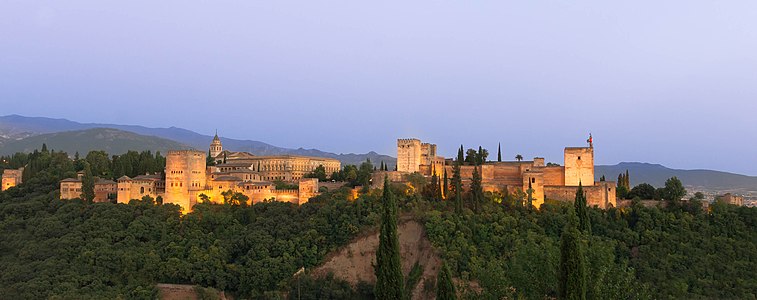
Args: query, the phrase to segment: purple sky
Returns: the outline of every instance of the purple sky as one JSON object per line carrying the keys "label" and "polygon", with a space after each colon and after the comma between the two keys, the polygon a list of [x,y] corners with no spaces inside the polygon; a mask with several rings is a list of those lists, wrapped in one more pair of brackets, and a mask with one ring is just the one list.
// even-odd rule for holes
{"label": "purple sky", "polygon": [[415,137],[438,144],[442,155],[452,156],[461,142],[467,147],[482,145],[495,155],[497,142],[502,142],[505,158],[542,156],[561,164],[563,146],[582,146],[590,131],[594,134],[598,165],[637,160],[679,168],[707,168],[757,175],[757,1],[508,1],[387,1],[369,4],[363,1],[125,1],[4,1],[0,2],[0,115],[15,114],[65,118],[82,122],[107,122],[161,127],[178,126],[210,135],[216,128],[223,136],[264,141],[278,146],[316,148],[337,153],[376,151],[396,156],[396,137]]}

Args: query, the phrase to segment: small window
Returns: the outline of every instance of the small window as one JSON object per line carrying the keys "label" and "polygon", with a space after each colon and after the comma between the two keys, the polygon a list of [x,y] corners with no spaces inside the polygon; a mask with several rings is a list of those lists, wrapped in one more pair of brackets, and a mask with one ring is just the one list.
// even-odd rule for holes
{"label": "small window", "polygon": [[532,180],[532,183],[535,183],[536,182],[535,178],[530,179]]}
{"label": "small window", "polygon": [[577,156],[579,157],[576,159],[581,160],[581,156]]}

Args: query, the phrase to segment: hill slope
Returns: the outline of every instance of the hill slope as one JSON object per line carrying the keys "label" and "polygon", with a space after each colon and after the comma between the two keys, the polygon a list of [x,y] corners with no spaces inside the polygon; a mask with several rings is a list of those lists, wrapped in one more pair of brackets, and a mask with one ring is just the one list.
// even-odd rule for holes
{"label": "hill slope", "polygon": [[716,191],[731,191],[739,193],[753,193],[757,192],[757,177],[736,174],[724,172],[708,170],[685,170],[671,169],[658,164],[641,163],[633,162],[625,162],[615,165],[595,166],[595,176],[597,180],[604,174],[609,181],[616,181],[618,174],[623,173],[628,169],[632,186],[642,183],[648,183],[654,186],[659,187],[663,186],[666,180],[671,177],[676,176],[686,185]]}
{"label": "hill slope", "polygon": [[[143,135],[153,136],[171,140],[198,149],[207,149],[213,137],[177,127],[161,128],[151,128],[142,126],[130,125],[86,123],[80,123],[64,119],[58,119],[39,117],[28,117],[16,115],[0,116],[0,146],[4,145],[2,139],[11,140],[21,139],[40,134],[96,128],[111,128]],[[266,155],[289,154],[332,158],[340,160],[344,164],[358,164],[368,159],[378,165],[382,160],[392,168],[397,160],[393,157],[372,152],[364,154],[338,154],[312,149],[297,148],[293,149],[278,147],[259,141],[222,138],[224,148],[233,151],[247,151],[257,155]]]}
{"label": "hill slope", "polygon": [[37,135],[18,140],[7,140],[0,148],[0,154],[6,155],[18,152],[30,152],[35,149],[39,149],[44,142],[49,149],[60,150],[65,151],[71,155],[77,151],[83,155],[92,150],[103,150],[111,154],[121,154],[131,150],[141,151],[145,150],[160,151],[165,154],[167,150],[176,149],[188,149],[192,147],[171,140],[150,136],[146,136],[120,130],[105,128],[96,128],[92,129],[70,131]]}
{"label": "hill slope", "polygon": [[[435,289],[425,290],[425,286],[435,286],[436,277],[441,265],[441,260],[428,239],[423,226],[415,220],[404,218],[398,224],[398,231],[403,273],[406,279],[416,262],[421,268],[422,272],[420,280],[413,288],[412,299],[434,299]],[[325,259],[325,263],[311,272],[315,276],[324,276],[329,273],[333,273],[335,277],[346,281],[354,286],[361,280],[375,285],[376,279],[373,266],[376,259],[376,251],[379,241],[379,232],[374,232],[369,235],[357,238],[351,243],[345,246]]]}

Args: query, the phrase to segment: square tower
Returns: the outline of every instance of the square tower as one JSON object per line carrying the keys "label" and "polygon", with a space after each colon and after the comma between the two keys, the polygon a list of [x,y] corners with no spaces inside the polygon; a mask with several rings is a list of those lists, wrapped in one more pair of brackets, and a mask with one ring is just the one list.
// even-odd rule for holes
{"label": "square tower", "polygon": [[171,203],[180,205],[185,212],[190,211],[195,203],[199,191],[203,191],[206,186],[206,155],[203,151],[187,150],[181,150],[179,151],[168,151],[166,158],[166,177],[165,196],[164,203]]}
{"label": "square tower", "polygon": [[417,139],[397,139],[397,171],[411,173],[420,171],[420,166],[422,163],[421,158],[421,141]]}
{"label": "square tower", "polygon": [[589,147],[566,147],[564,151],[565,177],[565,186],[578,186],[579,182],[584,186],[592,186],[594,183],[594,169],[593,148]]}

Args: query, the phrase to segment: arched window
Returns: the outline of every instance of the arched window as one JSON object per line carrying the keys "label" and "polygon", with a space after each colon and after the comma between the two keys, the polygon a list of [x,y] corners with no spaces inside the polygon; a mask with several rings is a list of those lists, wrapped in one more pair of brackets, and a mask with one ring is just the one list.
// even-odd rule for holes
{"label": "arched window", "polygon": [[141,187],[140,189],[140,193],[143,194],[144,194],[145,190],[144,187]]}

